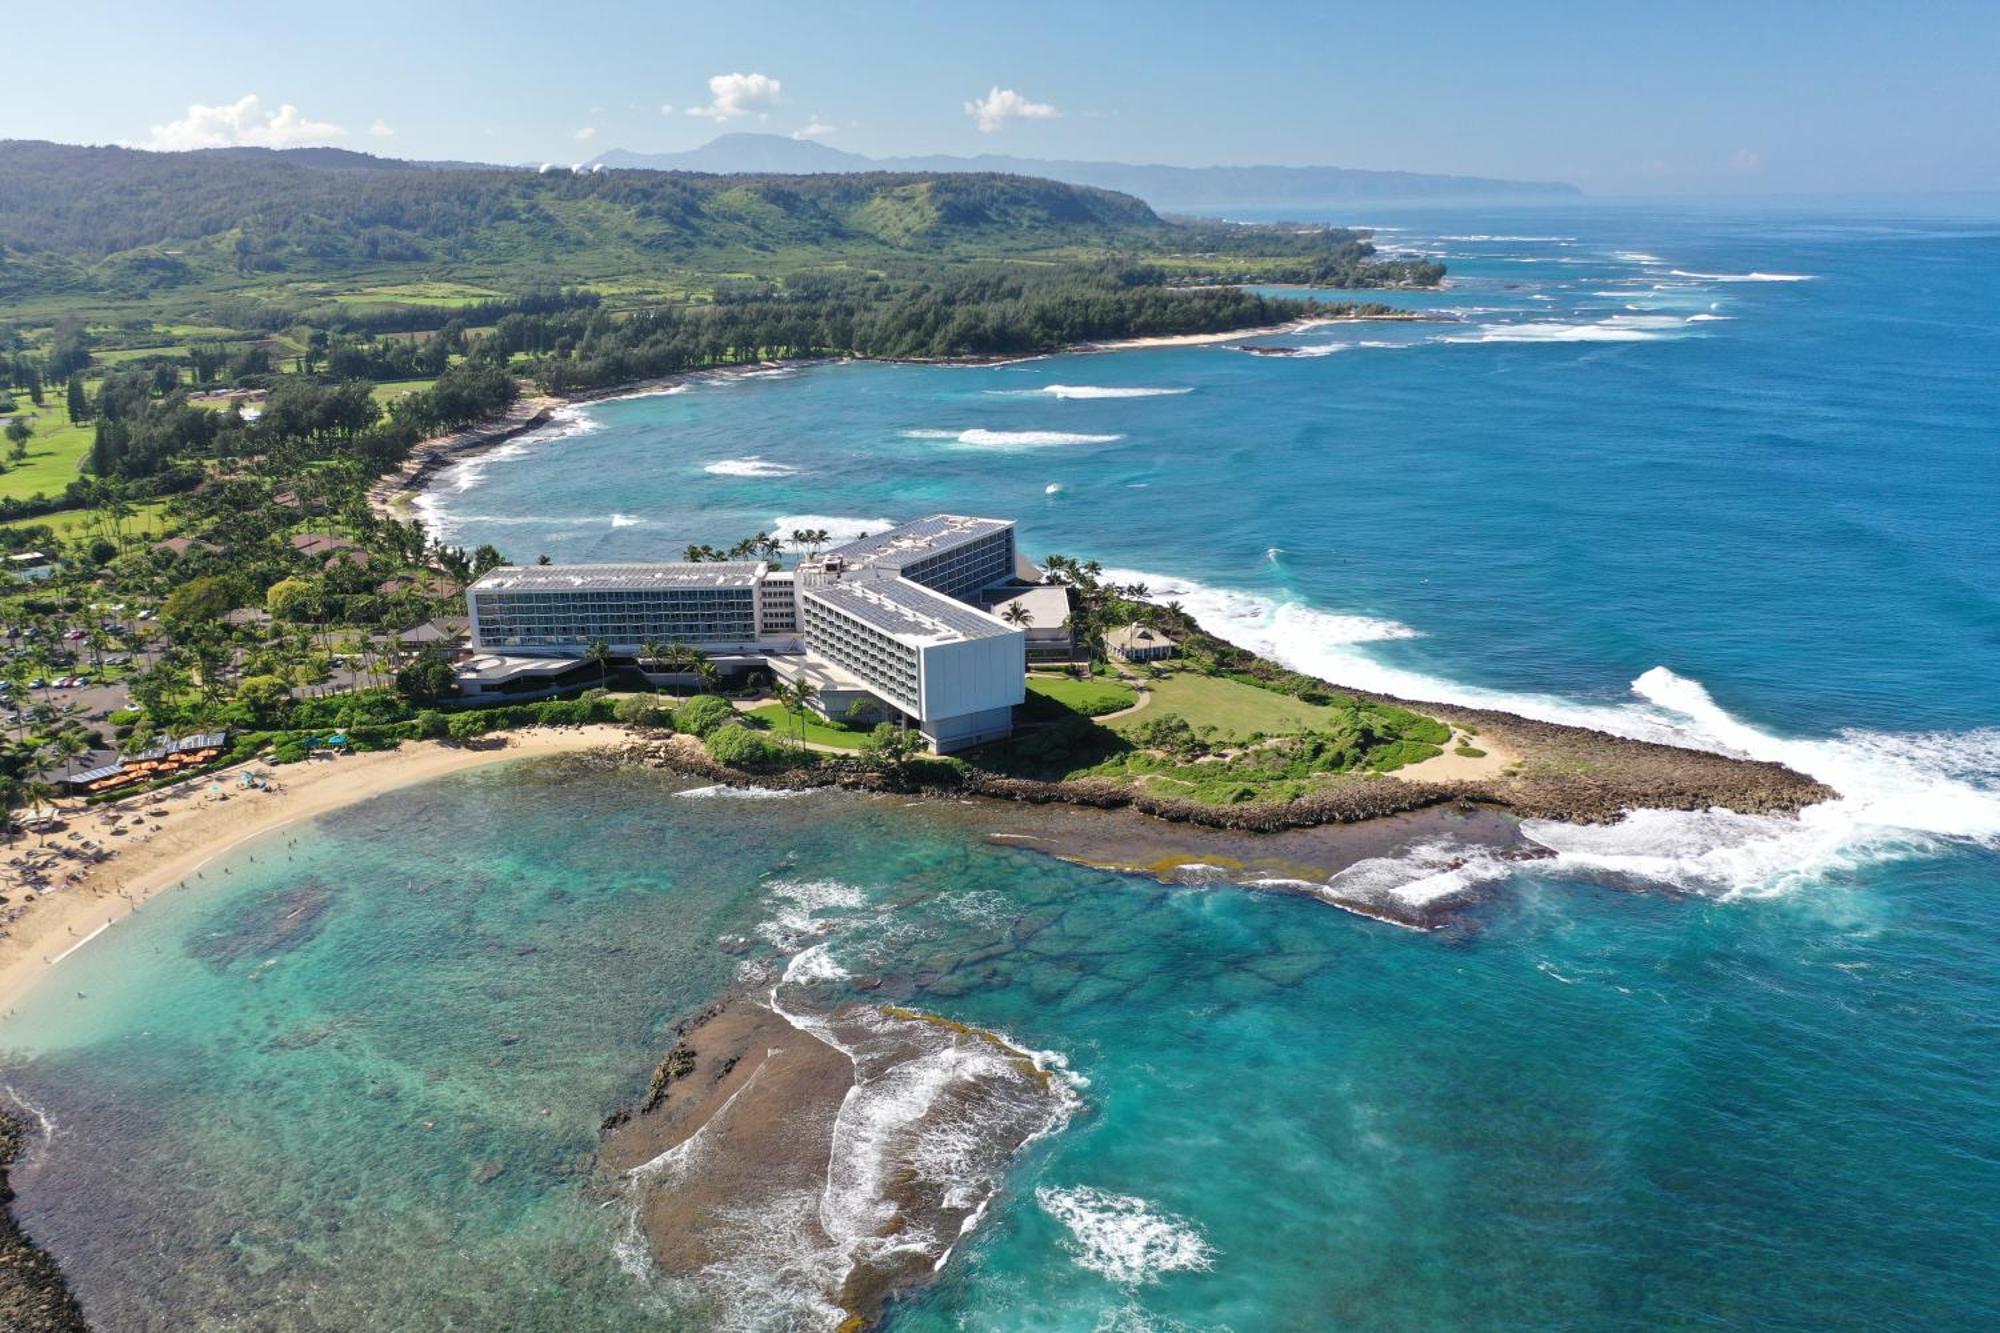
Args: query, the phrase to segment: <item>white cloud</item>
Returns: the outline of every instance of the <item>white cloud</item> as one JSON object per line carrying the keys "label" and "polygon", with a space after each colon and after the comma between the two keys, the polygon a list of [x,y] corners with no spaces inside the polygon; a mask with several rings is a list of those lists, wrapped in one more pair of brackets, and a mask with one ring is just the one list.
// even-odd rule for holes
{"label": "white cloud", "polygon": [[308,119],[292,104],[281,104],[275,111],[266,109],[257,94],[246,95],[233,104],[217,106],[190,104],[185,118],[153,127],[147,147],[161,152],[236,146],[254,146],[281,149],[329,142],[347,137],[347,130],[338,124]]}
{"label": "white cloud", "polygon": [[1742,172],[1758,171],[1763,166],[1760,152],[1746,148],[1737,150],[1730,160],[1730,166],[1735,170]]}
{"label": "white cloud", "polygon": [[394,137],[397,131],[384,120],[378,118],[371,125],[367,131],[370,136],[381,138]]}
{"label": "white cloud", "polygon": [[674,114],[675,109],[674,105],[670,103],[662,103],[659,108],[659,114],[665,116]]}
{"label": "white cloud", "polygon": [[596,133],[595,127],[587,127],[580,128],[575,132],[574,137],[579,141],[588,141],[594,138]]}
{"label": "white cloud", "polygon": [[687,108],[689,115],[725,121],[753,113],[765,114],[782,101],[781,81],[759,73],[732,73],[713,76],[707,81],[713,100],[707,105]]}
{"label": "white cloud", "polygon": [[809,118],[808,124],[793,133],[791,137],[796,140],[818,140],[837,133],[837,127],[822,121],[815,115]]}
{"label": "white cloud", "polygon": [[991,133],[1003,129],[1011,120],[1045,120],[1058,118],[1061,113],[1051,104],[1034,102],[1012,89],[1003,89],[995,85],[984,98],[964,103],[965,112],[973,117],[980,132]]}

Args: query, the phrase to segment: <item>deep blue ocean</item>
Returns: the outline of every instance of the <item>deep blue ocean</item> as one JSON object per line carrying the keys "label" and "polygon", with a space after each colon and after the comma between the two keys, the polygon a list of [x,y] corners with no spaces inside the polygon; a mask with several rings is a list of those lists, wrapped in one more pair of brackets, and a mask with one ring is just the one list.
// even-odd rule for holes
{"label": "deep blue ocean", "polygon": [[991,845],[964,813],[849,798],[689,799],[656,778],[517,765],[435,784],[332,816],[216,885],[166,897],[82,952],[0,1031],[8,1082],[56,1127],[22,1186],[23,1210],[106,1328],[815,1327],[822,1256],[791,1254],[779,1219],[748,1220],[742,1263],[690,1289],[663,1284],[619,1248],[623,1203],[588,1163],[599,1115],[633,1099],[674,1021],[741,976],[775,974],[816,946],[822,978],[887,978],[896,997],[1061,1057],[1078,1103],[1066,1126],[1025,1151],[932,1287],[892,1311],[893,1329],[1987,1329],[2000,1322],[2000,199],[1326,212],[1451,266],[1446,290],[1386,298],[1438,321],[1345,323],[1215,345],[1072,355],[975,368],[832,364],[717,377],[670,392],[567,409],[554,427],[447,472],[426,517],[446,540],[563,561],[655,558],[773,528],[858,532],[938,509],[1019,516],[1025,546],[1136,572],[1223,635],[1334,680],[1789,762],[1843,793],[1797,820],[1639,812],[1613,828],[1527,827],[1555,859],[1504,863],[1432,838],[1350,870],[1387,892],[1463,905],[1445,930],[1425,934],[1229,884],[1166,886]]}

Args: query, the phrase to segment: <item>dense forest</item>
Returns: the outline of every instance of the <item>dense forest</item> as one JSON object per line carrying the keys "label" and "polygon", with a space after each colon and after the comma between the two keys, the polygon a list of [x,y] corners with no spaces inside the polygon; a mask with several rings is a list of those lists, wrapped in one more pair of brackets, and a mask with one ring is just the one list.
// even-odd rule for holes
{"label": "dense forest", "polygon": [[1011,175],[866,173],[790,176],[432,167],[337,150],[152,152],[0,141],[0,410],[0,523],[174,496],[255,463],[285,472],[339,461],[372,476],[397,466],[415,442],[508,406],[525,389],[560,395],[692,370],[795,357],[929,359],[1042,353],[1102,339],[1239,331],[1312,315],[1397,315],[1385,306],[1272,298],[1247,284],[1290,281],[1346,290],[1436,284],[1442,265],[1378,256],[1366,232],[1334,227],[1169,221],[1128,195]]}
{"label": "dense forest", "polygon": [[1343,287],[1435,282],[1434,265],[1375,262],[1365,235],[1348,230],[1167,221],[1130,195],[1010,175],[834,174],[794,176],[727,176],[637,171],[432,170],[356,154],[159,153],[5,140],[0,157],[0,295],[89,292],[123,296],[371,270],[456,268],[494,278],[527,273],[562,281],[695,270],[769,275],[834,262],[1090,252],[1176,260],[1215,273],[1253,259],[1296,279]]}

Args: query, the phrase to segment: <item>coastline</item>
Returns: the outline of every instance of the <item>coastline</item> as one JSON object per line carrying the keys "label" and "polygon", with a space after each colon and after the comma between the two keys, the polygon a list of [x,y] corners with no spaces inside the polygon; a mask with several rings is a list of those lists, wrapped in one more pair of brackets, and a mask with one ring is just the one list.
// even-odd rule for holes
{"label": "coastline", "polygon": [[736,366],[702,368],[608,386],[522,398],[514,407],[462,429],[419,441],[401,467],[379,478],[369,491],[369,504],[383,517],[402,518],[444,467],[545,426],[561,408],[591,403],[671,394],[692,383],[851,361],[878,361],[887,364],[939,367],[988,367],[1061,356],[1225,344],[1243,339],[1289,335],[1332,324],[1376,322],[1433,322],[1442,317],[1419,310],[1387,314],[1312,316],[1277,324],[1211,333],[1154,336],[1080,343],[1048,351],[942,358],[879,358],[844,356],[777,358]]}
{"label": "coastline", "polygon": [[[573,728],[538,728],[508,733],[476,748],[412,741],[396,749],[290,765],[275,770],[280,791],[237,790],[224,781],[241,769],[221,770],[154,803],[150,798],[102,808],[160,816],[118,842],[115,854],[70,888],[34,897],[0,943],[0,1012],[9,1009],[68,957],[155,896],[171,888],[216,857],[251,839],[406,785],[500,762],[613,747],[628,740],[624,727],[599,725]],[[215,800],[207,795],[213,782],[223,782],[227,799]]]}

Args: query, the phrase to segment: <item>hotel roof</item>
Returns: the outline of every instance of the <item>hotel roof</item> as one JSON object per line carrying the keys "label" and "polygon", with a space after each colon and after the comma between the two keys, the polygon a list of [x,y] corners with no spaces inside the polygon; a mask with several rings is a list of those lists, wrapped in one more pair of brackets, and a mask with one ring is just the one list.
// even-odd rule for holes
{"label": "hotel roof", "polygon": [[945,514],[935,514],[900,525],[885,532],[834,547],[825,554],[843,560],[850,568],[867,567],[900,570],[923,558],[1013,526],[1012,520]]}
{"label": "hotel roof", "polygon": [[642,564],[599,564],[508,566],[494,569],[473,584],[473,592],[494,592],[656,591],[689,588],[752,588],[763,565],[758,562],[670,562]]}
{"label": "hotel roof", "polygon": [[972,607],[906,580],[876,577],[862,580],[835,580],[805,589],[805,596],[821,599],[873,628],[900,639],[936,643],[965,641],[1018,633],[1013,627]]}

